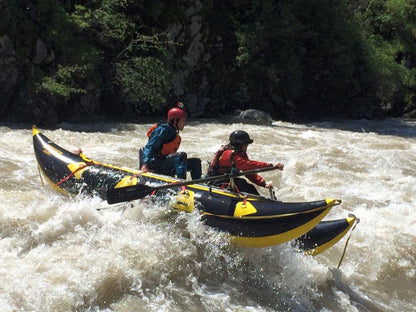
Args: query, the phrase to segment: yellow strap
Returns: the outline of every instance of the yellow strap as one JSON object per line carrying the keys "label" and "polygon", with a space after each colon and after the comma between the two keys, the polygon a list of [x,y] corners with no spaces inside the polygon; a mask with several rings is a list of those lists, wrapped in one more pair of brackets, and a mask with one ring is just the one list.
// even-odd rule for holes
{"label": "yellow strap", "polygon": [[347,246],[352,234],[352,232],[356,227],[356,226],[359,222],[360,221],[358,217],[356,220],[356,221],[349,234],[349,236],[346,241],[341,258],[340,259],[339,263],[337,267],[338,270],[342,262],[345,255]]}
{"label": "yellow strap", "polygon": [[44,179],[43,181],[42,175],[40,170],[40,166],[38,165],[37,167],[40,179],[43,187],[45,186]]}

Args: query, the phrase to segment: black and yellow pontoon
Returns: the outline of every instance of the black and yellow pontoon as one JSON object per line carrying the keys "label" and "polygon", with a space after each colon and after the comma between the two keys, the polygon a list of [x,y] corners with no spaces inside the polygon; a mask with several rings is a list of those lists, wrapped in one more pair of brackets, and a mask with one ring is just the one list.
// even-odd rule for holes
{"label": "black and yellow pontoon", "polygon": [[229,234],[231,239],[238,244],[249,247],[266,247],[284,243],[296,239],[299,246],[316,254],[320,253],[338,242],[351,228],[356,221],[354,215],[344,219],[320,222],[334,206],[342,202],[337,199],[329,199],[307,202],[288,203],[248,194],[243,195],[209,186],[207,184],[190,181],[185,182],[172,177],[151,173],[143,173],[139,171],[101,163],[91,160],[81,153],[75,154],[68,151],[55,144],[46,137],[34,126],[32,130],[34,149],[39,169],[49,183],[58,191],[67,194],[85,194],[110,200],[107,196],[121,196],[117,201],[125,201],[142,197],[134,195],[144,189],[160,190],[157,194],[166,194],[166,189],[178,195],[173,207],[187,211],[197,208],[202,215],[202,219],[207,225]]}

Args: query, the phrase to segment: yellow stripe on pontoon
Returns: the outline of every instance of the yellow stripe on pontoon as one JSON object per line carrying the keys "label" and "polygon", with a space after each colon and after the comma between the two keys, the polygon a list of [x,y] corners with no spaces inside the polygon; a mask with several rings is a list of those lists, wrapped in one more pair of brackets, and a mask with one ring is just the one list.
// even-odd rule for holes
{"label": "yellow stripe on pontoon", "polygon": [[330,211],[332,206],[326,208],[322,213],[313,219],[306,223],[301,226],[295,228],[286,232],[274,235],[269,236],[257,237],[247,237],[231,236],[231,240],[232,242],[245,247],[256,247],[258,248],[263,247],[267,247],[284,243],[294,239],[301,236],[309,231],[315,227]]}
{"label": "yellow stripe on pontoon", "polygon": [[306,253],[314,256],[319,254],[323,252],[331,247],[337,243],[341,238],[345,236],[345,235],[351,228],[355,222],[356,221],[356,217],[355,215],[351,215],[346,218],[349,225],[348,226],[345,230],[335,237],[326,243],[311,250]]}
{"label": "yellow stripe on pontoon", "polygon": [[250,216],[251,215],[246,216],[238,217],[226,215],[221,215],[210,213],[206,211],[202,211],[202,214],[209,216],[213,216],[226,219],[238,219],[242,218],[251,220],[262,219],[270,219],[283,218],[298,215],[307,214],[318,211],[333,207],[336,203],[333,199],[328,205],[317,207],[316,208],[304,211],[287,213],[283,214],[274,215],[270,215]]}

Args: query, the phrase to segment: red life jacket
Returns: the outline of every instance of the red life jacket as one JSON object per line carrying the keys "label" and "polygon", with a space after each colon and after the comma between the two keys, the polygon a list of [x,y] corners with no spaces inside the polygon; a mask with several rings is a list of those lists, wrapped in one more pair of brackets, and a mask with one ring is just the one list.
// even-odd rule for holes
{"label": "red life jacket", "polygon": [[[175,138],[173,141],[163,144],[162,147],[161,154],[164,156],[177,152],[178,148],[179,149],[181,141],[181,138],[179,134],[177,133]],[[147,135],[150,139],[151,134],[159,125],[160,124],[155,124],[150,128],[149,128],[147,132]]]}
{"label": "red life jacket", "polygon": [[[223,145],[216,153],[208,169],[208,175],[213,176],[231,172],[231,169],[233,164],[232,160],[234,152],[234,150],[230,149],[228,145]],[[221,159],[222,166],[218,165]],[[225,167],[224,163],[228,164]]]}
{"label": "red life jacket", "polygon": [[[249,160],[247,154],[241,151],[237,151],[232,149],[229,145],[226,145],[221,147],[217,152],[215,156],[210,165],[208,173],[209,176],[221,175],[225,173],[231,173],[234,166],[238,170],[250,170],[260,168],[269,167],[271,164],[263,162]],[[260,175],[256,174],[251,174],[246,176],[250,181],[260,186],[265,186],[265,181]]]}

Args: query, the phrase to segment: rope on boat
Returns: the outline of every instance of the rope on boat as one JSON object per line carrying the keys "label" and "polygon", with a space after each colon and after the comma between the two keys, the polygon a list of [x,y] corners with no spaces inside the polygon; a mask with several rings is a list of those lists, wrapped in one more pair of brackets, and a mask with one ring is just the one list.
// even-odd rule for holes
{"label": "rope on boat", "polygon": [[43,180],[41,172],[40,167],[38,164],[37,167],[40,179],[43,187],[45,186],[44,180]]}
{"label": "rope on boat", "polygon": [[352,234],[352,230],[353,232],[359,222],[361,221],[359,220],[361,219],[357,218],[354,225],[351,230],[345,244],[342,255],[338,264],[337,268],[338,270],[342,262],[346,252],[347,246]]}
{"label": "rope on boat", "polygon": [[75,173],[76,173],[81,170],[84,169],[89,166],[94,164],[94,162],[93,161],[89,161],[85,163],[86,164],[78,168],[74,171],[69,174],[65,177],[55,184],[55,186],[58,186],[67,180],[71,177],[75,175]]}

